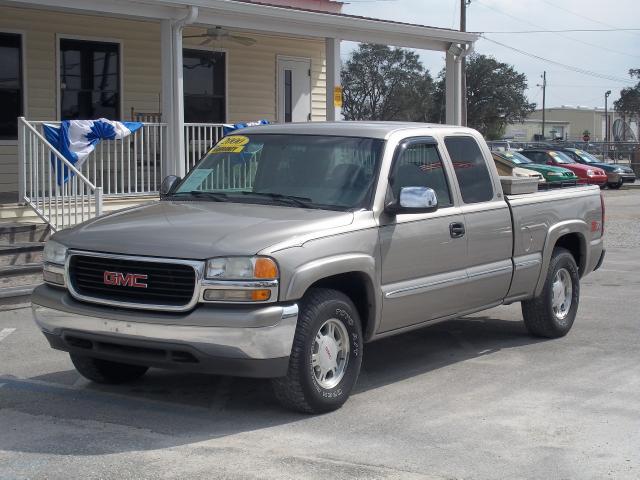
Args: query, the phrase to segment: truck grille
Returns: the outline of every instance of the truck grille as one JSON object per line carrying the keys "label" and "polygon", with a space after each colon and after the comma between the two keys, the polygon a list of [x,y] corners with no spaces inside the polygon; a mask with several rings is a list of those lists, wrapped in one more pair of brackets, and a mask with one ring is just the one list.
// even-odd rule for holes
{"label": "truck grille", "polygon": [[74,292],[89,300],[110,301],[121,303],[147,305],[187,306],[192,300],[196,283],[196,274],[194,268],[187,264],[143,261],[88,255],[72,255],[69,261],[69,276]]}

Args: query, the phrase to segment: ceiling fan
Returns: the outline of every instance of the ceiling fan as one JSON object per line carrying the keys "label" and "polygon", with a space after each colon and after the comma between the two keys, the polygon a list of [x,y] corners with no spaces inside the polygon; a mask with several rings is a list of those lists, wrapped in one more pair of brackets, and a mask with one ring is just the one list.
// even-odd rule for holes
{"label": "ceiling fan", "polygon": [[203,46],[219,41],[227,40],[233,42],[246,46],[251,46],[255,44],[256,40],[250,37],[238,35],[235,35],[226,30],[221,27],[217,27],[213,28],[208,28],[205,34],[183,36],[185,38],[204,38],[204,41],[199,44]]}

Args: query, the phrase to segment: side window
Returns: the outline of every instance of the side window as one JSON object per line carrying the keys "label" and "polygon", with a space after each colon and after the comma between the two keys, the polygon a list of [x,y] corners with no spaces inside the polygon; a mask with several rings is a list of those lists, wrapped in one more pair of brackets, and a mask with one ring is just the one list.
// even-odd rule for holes
{"label": "side window", "polygon": [[494,192],[490,175],[486,163],[485,159],[477,143],[472,137],[462,136],[445,137],[445,144],[453,164],[454,169],[460,188],[463,201],[468,204],[488,201],[492,200]]}
{"label": "side window", "polygon": [[391,186],[394,198],[398,198],[401,187],[422,186],[431,188],[436,192],[439,207],[452,206],[451,194],[442,162],[437,151],[437,145],[417,143],[407,146],[396,160],[391,177]]}

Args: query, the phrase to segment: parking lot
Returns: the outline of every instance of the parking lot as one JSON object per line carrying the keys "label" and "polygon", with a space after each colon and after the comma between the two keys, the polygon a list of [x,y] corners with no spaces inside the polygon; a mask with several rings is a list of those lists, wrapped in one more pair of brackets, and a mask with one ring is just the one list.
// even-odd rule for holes
{"label": "parking lot", "polygon": [[355,394],[340,411],[320,416],[307,416],[283,411],[271,396],[267,381],[152,371],[140,381],[122,386],[98,386],[80,378],[65,353],[51,350],[25,308],[0,312],[0,479],[45,478],[57,479],[142,478],[292,478],[372,478],[479,479],[528,478],[551,479],[636,479],[640,477],[640,217],[640,188],[605,192],[607,212],[607,256],[602,268],[582,281],[580,310],[574,328],[567,337],[555,341],[529,337],[522,324],[519,304],[499,308],[371,344],[365,350],[363,369]]}

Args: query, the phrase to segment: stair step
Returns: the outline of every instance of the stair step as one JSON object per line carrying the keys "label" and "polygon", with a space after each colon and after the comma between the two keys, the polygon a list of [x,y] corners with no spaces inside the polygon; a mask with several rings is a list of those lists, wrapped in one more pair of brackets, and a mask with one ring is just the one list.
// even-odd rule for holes
{"label": "stair step", "polygon": [[30,296],[34,288],[39,287],[40,283],[36,284],[26,285],[11,287],[0,288],[0,299],[6,300],[7,299],[13,299],[21,297],[26,297]]}
{"label": "stair step", "polygon": [[21,265],[42,262],[42,252],[44,248],[44,242],[22,242],[8,245],[0,245],[0,266],[15,265]]}
{"label": "stair step", "polygon": [[43,282],[42,271],[42,263],[35,262],[19,265],[10,265],[0,266],[0,288],[13,287],[37,284]]}
{"label": "stair step", "polygon": [[41,242],[46,240],[50,234],[50,230],[47,224],[41,223],[24,223],[9,222],[5,223],[0,223],[0,245],[17,243],[22,242]]}

